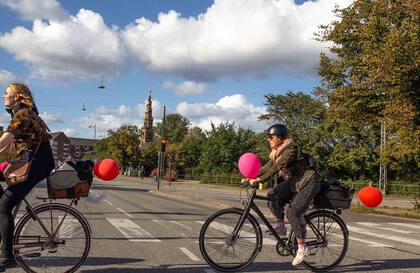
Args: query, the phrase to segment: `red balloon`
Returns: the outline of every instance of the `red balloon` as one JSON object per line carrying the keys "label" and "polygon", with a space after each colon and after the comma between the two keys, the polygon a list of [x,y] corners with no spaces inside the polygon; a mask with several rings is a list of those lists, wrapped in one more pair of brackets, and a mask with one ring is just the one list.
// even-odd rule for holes
{"label": "red balloon", "polygon": [[110,159],[105,159],[100,162],[97,173],[98,173],[98,177],[103,180],[108,181],[115,179],[119,174],[119,167],[117,163],[114,160]]}
{"label": "red balloon", "polygon": [[369,207],[376,207],[380,204],[381,204],[383,198],[382,194],[377,188],[370,185],[361,189],[358,193],[359,200],[365,205]]}
{"label": "red balloon", "polygon": [[99,173],[99,166],[101,162],[102,161],[98,161],[94,166],[93,171],[96,177],[100,178],[101,180],[102,178]]}

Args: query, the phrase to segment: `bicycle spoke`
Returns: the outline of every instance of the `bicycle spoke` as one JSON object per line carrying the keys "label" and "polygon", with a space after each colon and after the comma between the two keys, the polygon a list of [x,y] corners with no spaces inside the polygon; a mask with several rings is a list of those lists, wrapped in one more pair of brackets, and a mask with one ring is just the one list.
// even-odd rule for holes
{"label": "bicycle spoke", "polygon": [[[44,230],[40,228],[40,224],[30,216],[17,227],[17,236],[15,239],[15,244],[44,242],[43,248],[33,248],[16,251],[17,259],[23,268],[36,272],[74,272],[86,258],[89,250],[90,242],[90,237],[87,228],[81,218],[76,217],[77,213],[69,211],[68,207],[60,206],[45,206],[44,208],[36,212],[38,219],[49,229],[56,229],[59,225],[61,230],[57,231],[55,238],[44,237],[40,237],[39,234],[45,234]],[[65,244],[61,241],[65,240]]]}
{"label": "bicycle spoke", "polygon": [[348,240],[345,229],[340,223],[338,216],[328,211],[316,211],[308,216],[307,243],[310,248],[311,255],[307,256],[304,261],[305,266],[312,270],[330,270],[339,264],[344,257],[345,253],[347,252]]}
{"label": "bicycle spoke", "polygon": [[258,232],[255,225],[249,218],[246,218],[244,223],[239,229],[235,238],[233,233],[236,229],[242,215],[241,212],[234,210],[226,210],[226,212],[214,217],[208,224],[205,224],[205,228],[200,235],[200,249],[207,262],[216,268],[229,270],[242,268],[251,262],[255,257],[257,253],[258,243]]}

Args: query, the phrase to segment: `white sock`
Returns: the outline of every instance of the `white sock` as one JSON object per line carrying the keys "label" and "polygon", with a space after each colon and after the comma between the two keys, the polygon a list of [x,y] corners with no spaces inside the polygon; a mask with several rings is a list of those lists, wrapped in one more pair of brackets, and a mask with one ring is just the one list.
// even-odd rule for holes
{"label": "white sock", "polygon": [[298,250],[300,251],[304,251],[306,248],[306,244],[304,243],[302,244],[298,244]]}
{"label": "white sock", "polygon": [[285,225],[284,221],[277,221],[277,227],[282,228],[280,229],[284,229]]}

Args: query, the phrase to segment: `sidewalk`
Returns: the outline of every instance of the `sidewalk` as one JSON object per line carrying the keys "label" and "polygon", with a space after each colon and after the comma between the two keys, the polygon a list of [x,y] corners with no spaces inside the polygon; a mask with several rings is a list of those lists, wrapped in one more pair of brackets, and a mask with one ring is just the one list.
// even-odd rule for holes
{"label": "sidewalk", "polygon": [[[230,205],[238,205],[240,189],[241,188],[228,186],[212,184],[202,184],[198,181],[188,180],[181,180],[174,182],[172,182],[170,187],[168,181],[162,180],[160,186],[160,190],[153,192],[163,195],[176,195],[181,196],[185,199],[190,199],[201,203],[208,202],[214,203],[214,198],[211,198],[210,193],[217,195],[216,203],[220,203],[221,196],[225,197],[223,201]],[[414,206],[414,197],[406,196],[408,197],[385,195],[381,204],[378,208],[383,207],[405,209],[412,209]],[[120,176],[119,180],[126,182],[140,182],[137,177],[132,177]],[[151,185],[155,185],[151,178],[144,178],[141,182]],[[353,196],[353,204],[360,204],[356,191]],[[269,189],[258,190],[259,195],[266,195]]]}

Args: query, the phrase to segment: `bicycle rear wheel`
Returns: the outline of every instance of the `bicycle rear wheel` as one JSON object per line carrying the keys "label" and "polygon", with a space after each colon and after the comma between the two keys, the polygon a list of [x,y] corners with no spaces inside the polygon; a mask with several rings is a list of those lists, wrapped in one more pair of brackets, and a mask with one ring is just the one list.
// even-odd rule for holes
{"label": "bicycle rear wheel", "polygon": [[306,216],[307,230],[306,243],[311,253],[305,259],[303,263],[306,268],[315,272],[324,272],[332,270],[342,261],[346,254],[348,249],[348,230],[345,224],[338,215],[331,211],[323,210],[315,211]]}
{"label": "bicycle rear wheel", "polygon": [[236,238],[233,238],[232,233],[238,223],[244,212],[242,209],[225,209],[215,213],[206,220],[200,232],[199,241],[200,250],[204,258],[210,266],[220,271],[230,272],[240,270],[248,266],[256,257],[262,245],[262,234],[260,226],[254,217],[250,213],[246,218],[244,223],[241,227]]}
{"label": "bicycle rear wheel", "polygon": [[[90,249],[91,240],[89,228],[82,215],[76,210],[67,206],[58,204],[48,204],[34,208],[35,219],[28,213],[24,215],[15,230],[14,243],[14,250],[17,261],[26,272],[74,272],[83,264],[87,257]],[[51,236],[46,233],[39,222],[36,219],[39,218],[43,225],[49,232]]]}

